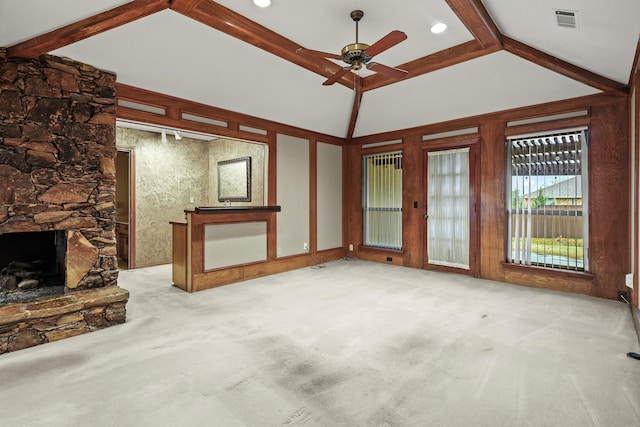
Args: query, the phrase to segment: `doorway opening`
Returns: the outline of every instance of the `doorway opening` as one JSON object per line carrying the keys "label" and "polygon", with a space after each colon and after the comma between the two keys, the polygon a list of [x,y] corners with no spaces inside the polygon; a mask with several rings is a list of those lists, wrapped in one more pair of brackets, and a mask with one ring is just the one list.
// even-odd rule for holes
{"label": "doorway opening", "polygon": [[116,224],[115,228],[116,240],[116,248],[118,264],[118,269],[130,269],[135,267],[133,245],[132,239],[134,230],[133,193],[133,148],[119,147],[116,158]]}
{"label": "doorway opening", "polygon": [[461,146],[445,147],[426,151],[425,162],[425,191],[426,199],[425,210],[426,230],[424,268],[475,275],[477,259],[476,254],[476,216],[475,185],[477,181],[475,162],[475,144]]}

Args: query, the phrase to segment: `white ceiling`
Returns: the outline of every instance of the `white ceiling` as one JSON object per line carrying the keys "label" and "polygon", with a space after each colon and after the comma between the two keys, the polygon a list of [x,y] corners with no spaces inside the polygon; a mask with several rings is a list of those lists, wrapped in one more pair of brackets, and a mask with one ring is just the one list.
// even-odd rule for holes
{"label": "white ceiling", "polygon": [[[354,97],[354,91],[341,85],[321,86],[326,78],[170,10],[165,10],[51,52],[115,72],[122,83],[340,137],[346,136]],[[423,125],[467,116],[597,93],[596,89],[574,81],[503,51],[434,72],[365,92],[354,136],[359,136]],[[376,56],[376,61],[392,67],[471,40],[472,36],[443,0],[407,0],[385,1],[324,0],[320,2],[305,2],[298,0],[273,0],[273,5],[265,9],[256,8],[250,0],[219,0],[221,4],[255,21],[306,48],[336,53],[345,45],[355,41],[355,26],[349,16],[350,10],[361,9],[366,13],[360,24],[360,42],[371,44],[392,30],[402,30],[409,36],[406,41]],[[629,78],[640,31],[640,0],[538,0],[534,1],[484,0],[484,4],[503,34],[583,68],[625,84]],[[119,0],[1,0],[0,5],[0,46],[9,46],[75,21],[125,3]],[[555,27],[553,8],[579,10],[580,29],[572,30]],[[449,29],[441,35],[432,35],[428,29],[436,21],[447,22]]]}
{"label": "white ceiling", "polygon": [[[640,0],[545,0],[525,1],[503,0],[482,0],[502,33],[542,51],[591,71],[622,83],[628,84],[640,30]],[[554,9],[578,11],[578,29],[559,28],[555,23]]]}

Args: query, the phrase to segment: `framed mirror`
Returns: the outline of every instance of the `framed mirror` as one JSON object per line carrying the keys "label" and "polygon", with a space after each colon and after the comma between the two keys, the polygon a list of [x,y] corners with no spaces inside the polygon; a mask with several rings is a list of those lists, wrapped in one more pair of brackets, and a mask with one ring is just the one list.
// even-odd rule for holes
{"label": "framed mirror", "polygon": [[251,202],[251,157],[242,157],[234,159],[221,161],[217,163],[218,181],[218,202],[224,202],[228,201],[233,202]]}

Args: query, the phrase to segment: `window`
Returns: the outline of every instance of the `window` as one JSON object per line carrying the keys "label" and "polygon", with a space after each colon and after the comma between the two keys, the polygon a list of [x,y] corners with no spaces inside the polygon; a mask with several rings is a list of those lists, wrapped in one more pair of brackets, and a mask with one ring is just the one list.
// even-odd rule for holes
{"label": "window", "polygon": [[393,249],[402,249],[402,152],[397,152],[364,156],[363,161],[363,225],[364,245],[374,247]]}
{"label": "window", "polygon": [[588,271],[588,154],[587,133],[585,129],[549,134],[508,138],[507,193],[508,228],[507,251],[508,261],[516,264],[582,271]]}

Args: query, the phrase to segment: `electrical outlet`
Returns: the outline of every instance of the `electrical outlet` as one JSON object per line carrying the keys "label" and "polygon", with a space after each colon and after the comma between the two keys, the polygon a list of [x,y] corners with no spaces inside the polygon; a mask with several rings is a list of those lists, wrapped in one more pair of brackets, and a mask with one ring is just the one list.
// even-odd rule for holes
{"label": "electrical outlet", "polygon": [[308,253],[309,251],[308,243],[305,242],[303,245],[303,249],[305,253]]}
{"label": "electrical outlet", "polygon": [[189,199],[189,201],[191,204],[195,203],[195,197],[191,196]]}
{"label": "electrical outlet", "polygon": [[283,248],[279,247],[277,249],[277,256],[281,256],[282,254],[282,249]]}
{"label": "electrical outlet", "polygon": [[633,289],[633,279],[634,281],[633,273],[627,273],[625,277],[625,283],[627,287]]}
{"label": "electrical outlet", "polygon": [[354,249],[353,244],[349,244],[349,251],[353,251]]}

